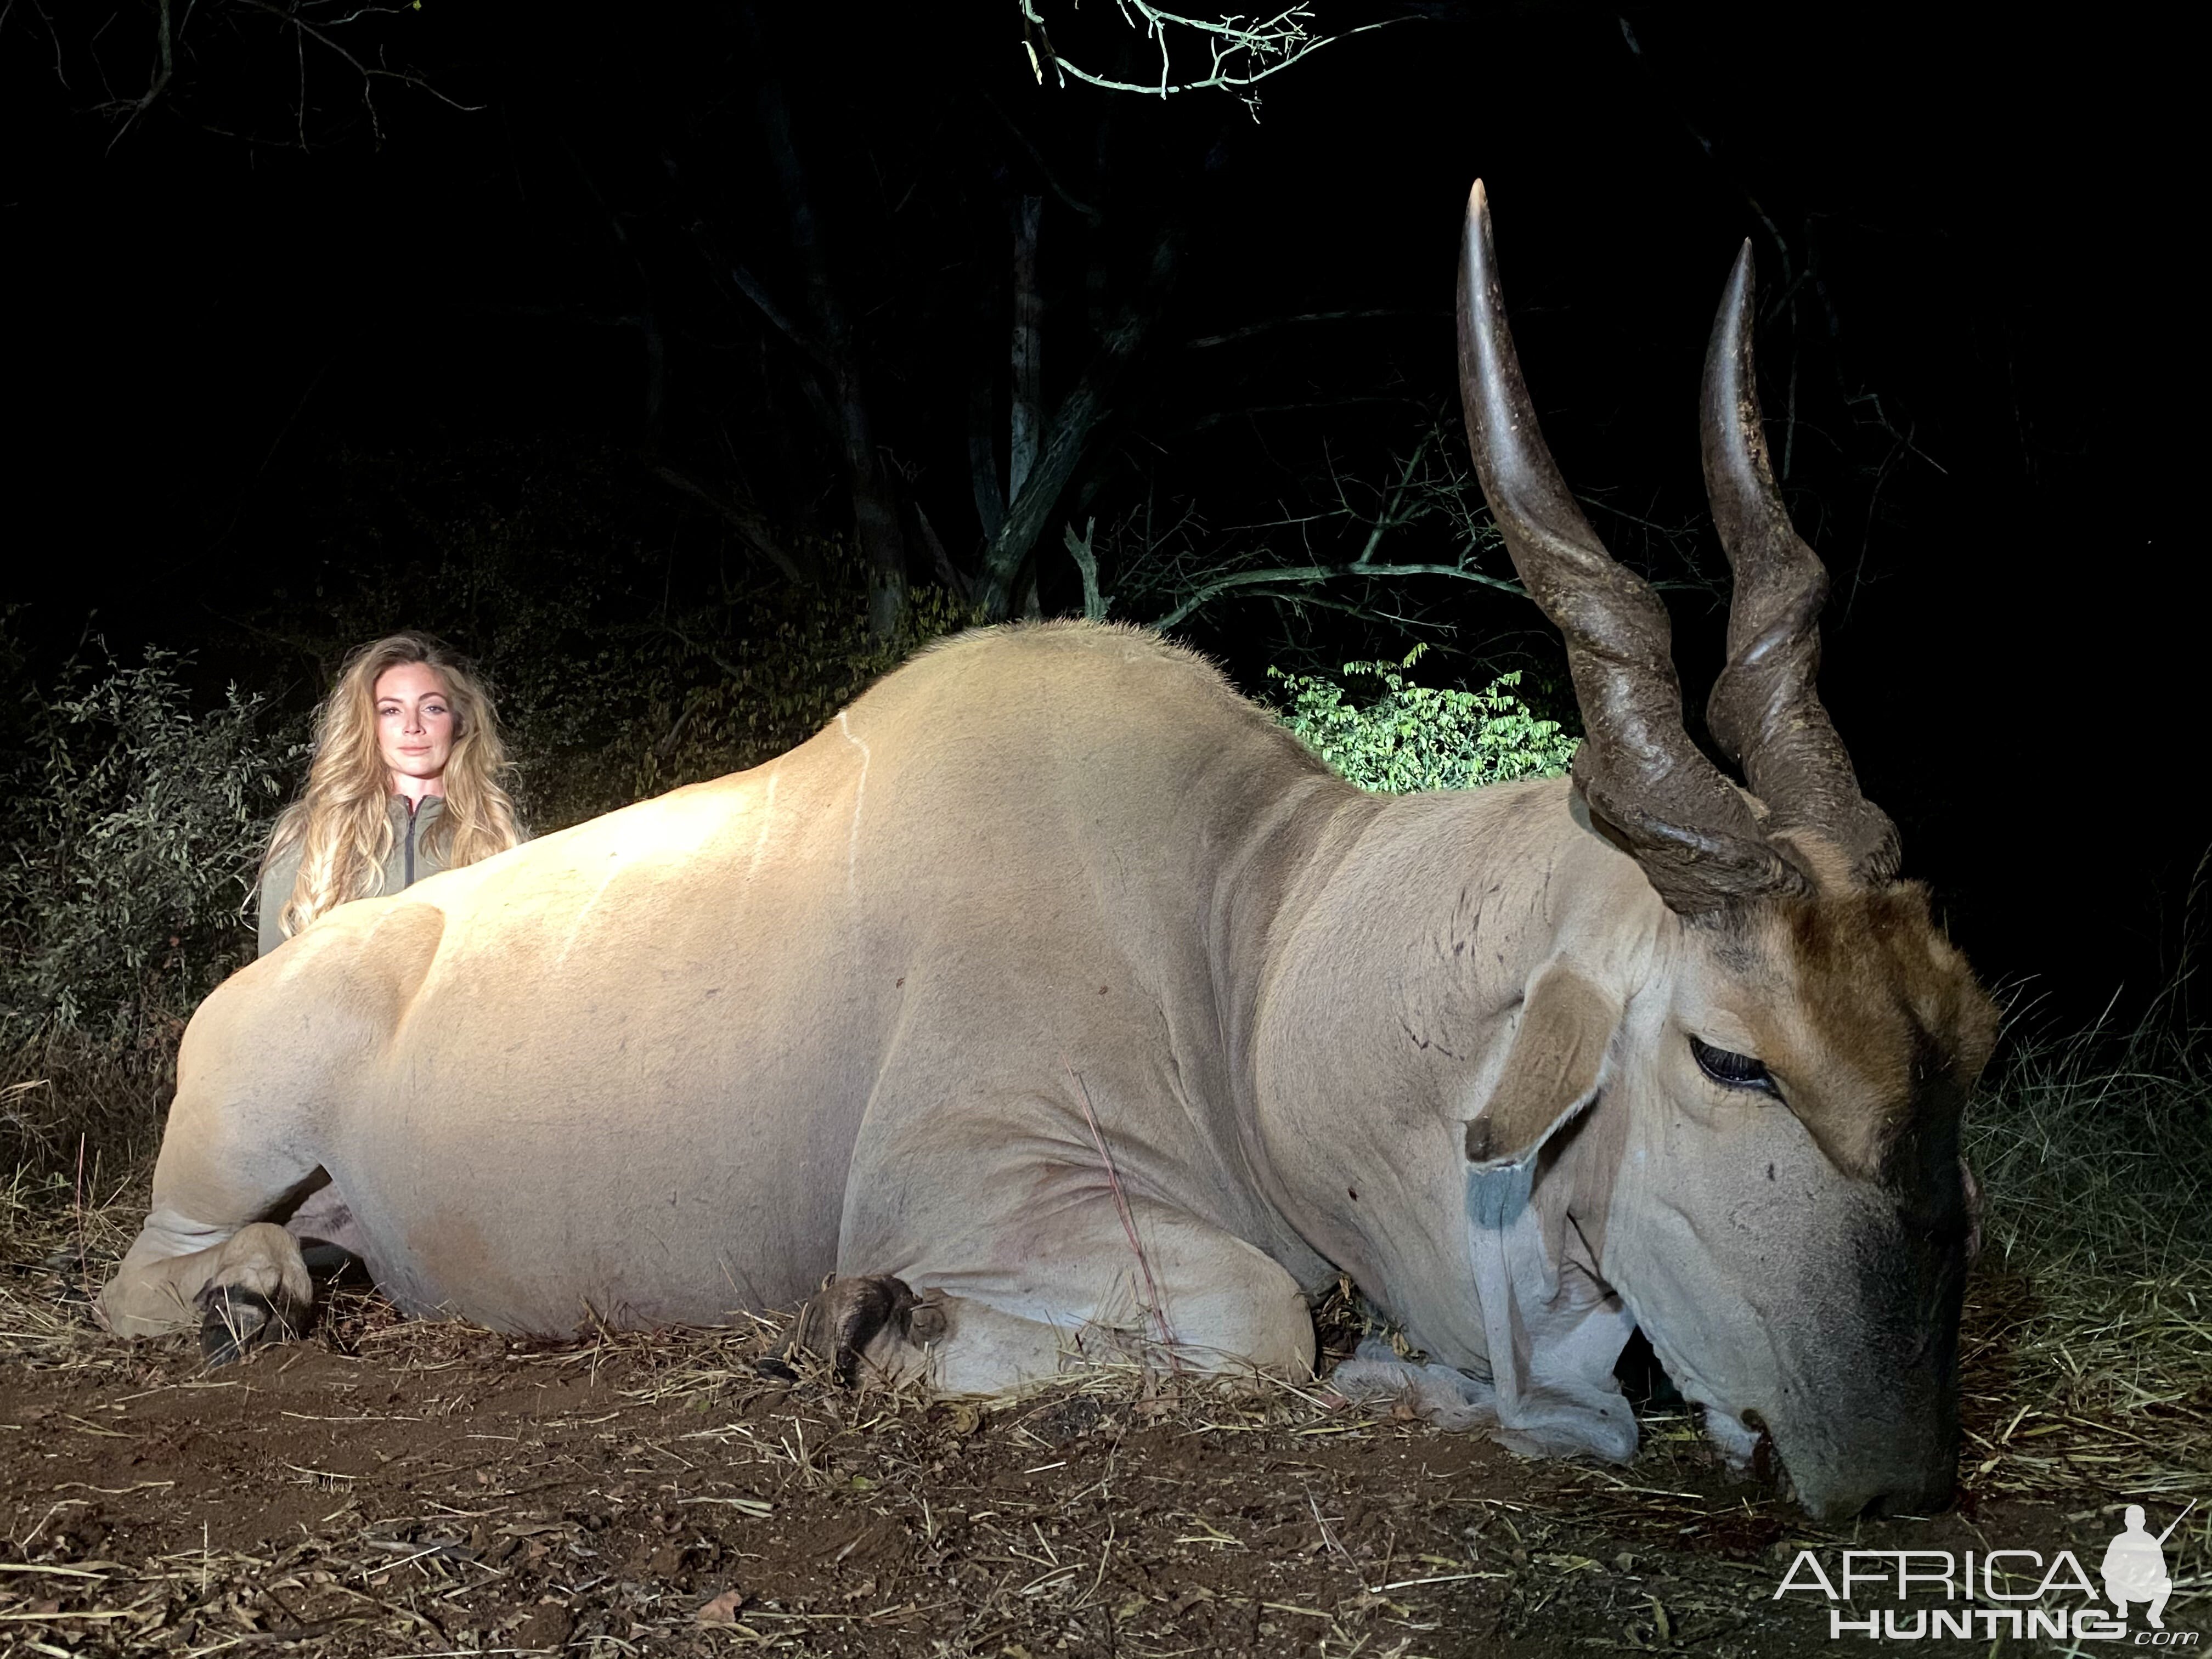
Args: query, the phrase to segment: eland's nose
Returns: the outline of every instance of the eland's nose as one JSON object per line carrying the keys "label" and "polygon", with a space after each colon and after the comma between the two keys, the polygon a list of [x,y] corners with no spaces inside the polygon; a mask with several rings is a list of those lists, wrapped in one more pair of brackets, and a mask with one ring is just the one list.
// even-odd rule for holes
{"label": "eland's nose", "polygon": [[1955,1498],[1957,1488],[1955,1462],[1947,1461],[1939,1470],[1931,1470],[1917,1480],[1899,1483],[1874,1495],[1858,1512],[1869,1517],[1932,1515],[1950,1506]]}
{"label": "eland's nose", "polygon": [[1800,1498],[1808,1510],[1823,1521],[1836,1524],[1861,1518],[1932,1515],[1951,1505],[1957,1492],[1955,1455],[1914,1466],[1881,1469],[1862,1466],[1838,1468],[1825,1481],[1816,1474],[1797,1480]]}
{"label": "eland's nose", "polygon": [[1899,1422],[1893,1419],[1860,1422],[1850,1435],[1810,1433],[1792,1437],[1785,1425],[1776,1443],[1784,1467],[1802,1506],[1814,1516],[1832,1524],[1863,1517],[1933,1515],[1950,1506],[1957,1497],[1960,1440],[1952,1421]]}

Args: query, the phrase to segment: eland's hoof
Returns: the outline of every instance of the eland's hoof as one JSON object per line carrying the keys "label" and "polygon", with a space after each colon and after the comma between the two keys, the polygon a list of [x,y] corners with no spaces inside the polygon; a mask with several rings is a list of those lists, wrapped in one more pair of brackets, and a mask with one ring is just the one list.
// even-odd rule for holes
{"label": "eland's hoof", "polygon": [[234,1362],[252,1348],[270,1340],[289,1340],[299,1334],[292,1319],[267,1297],[243,1286],[224,1285],[204,1291],[200,1297],[204,1309],[200,1334],[201,1350],[205,1364],[212,1370]]}
{"label": "eland's hoof", "polygon": [[793,1346],[811,1351],[829,1360],[837,1382],[849,1387],[855,1381],[859,1365],[871,1343],[887,1330],[901,1340],[910,1340],[909,1320],[923,1301],[902,1280],[890,1274],[834,1278],[802,1309],[794,1331]]}
{"label": "eland's hoof", "polygon": [[927,1346],[942,1341],[949,1334],[951,1322],[942,1291],[931,1291],[920,1296],[908,1315],[908,1334],[910,1340],[918,1345]]}

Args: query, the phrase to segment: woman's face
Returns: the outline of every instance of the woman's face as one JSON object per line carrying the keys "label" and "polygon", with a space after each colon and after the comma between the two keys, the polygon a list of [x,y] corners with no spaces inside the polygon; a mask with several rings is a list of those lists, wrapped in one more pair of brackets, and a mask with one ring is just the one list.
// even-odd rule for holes
{"label": "woman's face", "polygon": [[413,799],[443,793],[441,779],[451,754],[455,721],[444,682],[434,670],[423,664],[401,664],[387,669],[378,677],[374,688],[380,750],[391,773],[392,792]]}

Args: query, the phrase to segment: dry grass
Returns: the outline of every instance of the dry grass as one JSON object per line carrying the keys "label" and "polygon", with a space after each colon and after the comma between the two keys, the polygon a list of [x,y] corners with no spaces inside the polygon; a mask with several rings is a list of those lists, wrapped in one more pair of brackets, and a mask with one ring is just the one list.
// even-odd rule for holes
{"label": "dry grass", "polygon": [[[1965,1358],[1970,1478],[1983,1491],[2077,1504],[2087,1492],[2124,1491],[2147,1501],[2212,1500],[2212,1077],[2205,1074],[2206,1042],[2158,1011],[2117,1043],[2095,1032],[2068,1041],[2018,1041],[1970,1122],[1969,1152],[1986,1190],[1984,1255],[1977,1275]],[[2212,1538],[2199,1503],[2199,1544]]]}
{"label": "dry grass", "polygon": [[[1927,1522],[1869,1523],[1846,1537],[1731,1481],[1686,1418],[1647,1413],[1644,1449],[1632,1466],[1522,1465],[1471,1437],[1342,1409],[1323,1389],[1201,1387],[1186,1378],[1103,1370],[1006,1406],[934,1404],[839,1390],[803,1363],[795,1378],[770,1362],[786,1334],[775,1318],[718,1329],[520,1345],[468,1327],[400,1322],[373,1291],[341,1290],[310,1340],[220,1378],[199,1375],[188,1343],[114,1345],[82,1318],[84,1293],[128,1242],[143,1190],[26,1171],[0,1192],[0,1441],[46,1437],[73,1455],[70,1479],[47,1463],[0,1548],[0,1653],[1232,1653],[1375,1658],[1510,1650],[1784,1655],[1827,1644],[1808,1608],[1770,1601],[1782,1566],[1801,1544],[2079,1547],[2112,1509],[2212,1499],[2212,1097],[2196,1046],[2153,1032],[2102,1046],[2018,1043],[1972,1126],[1985,1191],[1986,1252],[1968,1297],[1964,1376],[1967,1496],[1960,1511]],[[292,1504],[289,1534],[202,1532],[210,1501],[194,1478]],[[2212,1500],[2168,1546],[2179,1589],[2168,1623],[2201,1626]],[[1322,1309],[1325,1346],[1340,1353],[1361,1315],[1346,1298]]]}
{"label": "dry grass", "polygon": [[0,1051],[0,1172],[9,1194],[0,1203],[0,1249],[26,1205],[37,1196],[41,1212],[58,1192],[73,1206],[82,1200],[96,1210],[143,1186],[174,1084],[175,1054],[185,1024],[179,1018],[149,1018],[144,1030],[129,1041],[109,1042],[68,1030],[54,1030]]}

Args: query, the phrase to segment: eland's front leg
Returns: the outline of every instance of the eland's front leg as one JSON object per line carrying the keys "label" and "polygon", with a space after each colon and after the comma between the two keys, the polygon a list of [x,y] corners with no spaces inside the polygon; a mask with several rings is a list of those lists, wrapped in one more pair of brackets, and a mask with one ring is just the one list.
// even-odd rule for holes
{"label": "eland's front leg", "polygon": [[203,1352],[212,1364],[226,1364],[260,1341],[286,1339],[305,1329],[313,1304],[313,1281],[296,1241],[273,1220],[315,1176],[317,1165],[302,1160],[295,1136],[273,1134],[201,1085],[181,1063],[179,1097],[172,1108],[154,1178],[151,1213],[97,1303],[99,1315],[114,1334],[133,1338],[200,1326]]}
{"label": "eland's front leg", "polygon": [[342,906],[301,935],[225,981],[196,1012],[179,1049],[177,1095],[167,1118],[146,1224],[99,1299],[100,1315],[117,1334],[142,1337],[199,1325],[209,1359],[223,1364],[254,1344],[303,1330],[313,1306],[313,1283],[296,1241],[277,1223],[313,1190],[331,1126],[349,1103],[389,1098],[378,1068],[442,939],[443,914],[429,905],[398,898]]}

